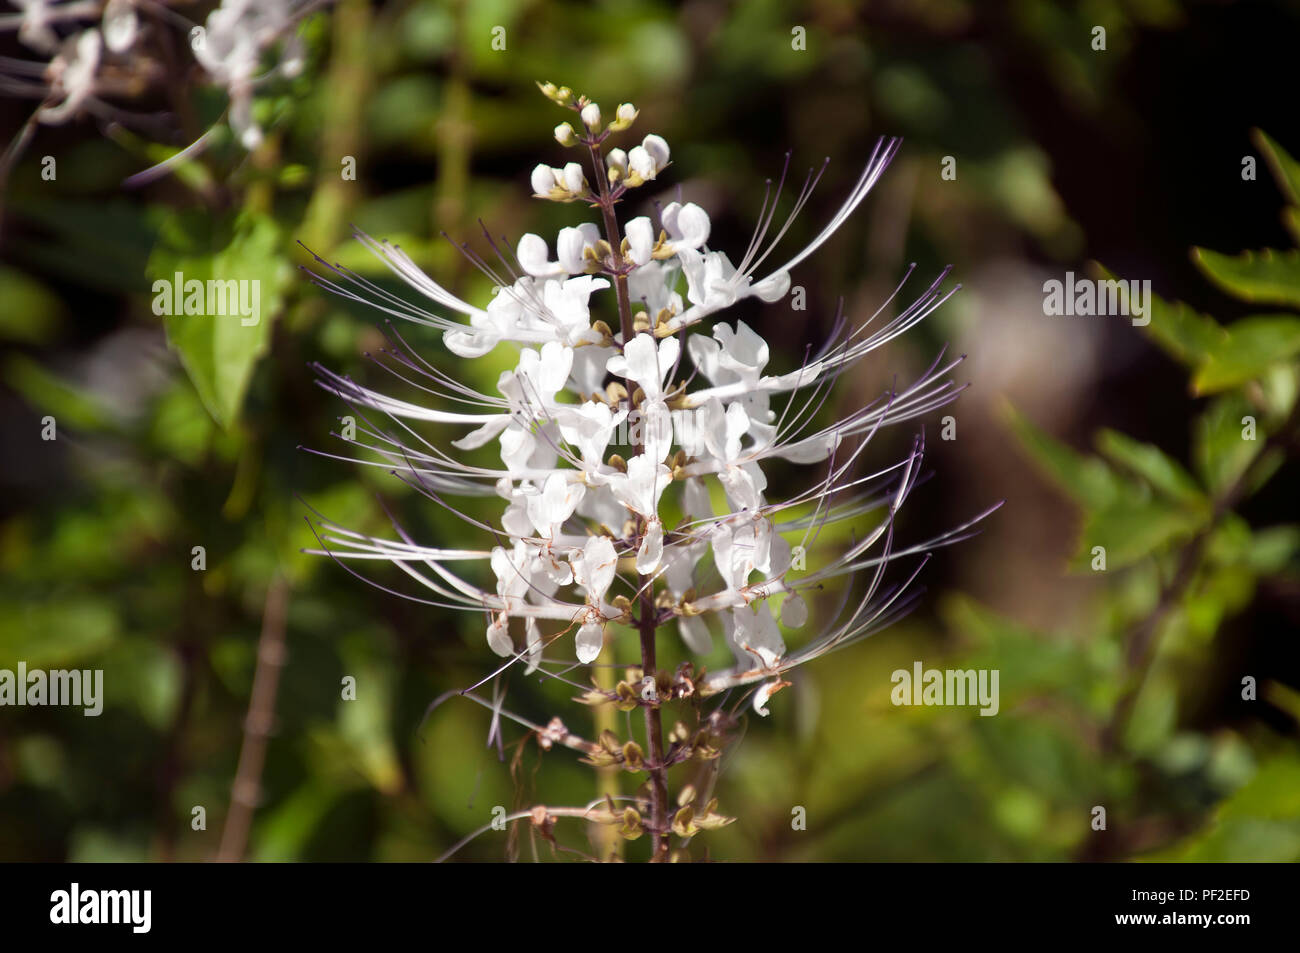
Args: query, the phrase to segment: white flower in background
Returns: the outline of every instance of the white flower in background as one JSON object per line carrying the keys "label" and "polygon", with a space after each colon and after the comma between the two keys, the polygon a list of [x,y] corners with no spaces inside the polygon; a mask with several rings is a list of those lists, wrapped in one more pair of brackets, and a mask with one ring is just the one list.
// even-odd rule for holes
{"label": "white flower in background", "polygon": [[[62,124],[86,113],[125,123],[141,118],[113,102],[158,85],[159,79],[170,84],[185,82],[162,55],[156,39],[161,33],[185,27],[181,11],[143,0],[7,0],[17,13],[0,12],[0,32],[16,27],[19,42],[44,58],[36,61],[0,57],[0,83],[11,93],[41,100],[33,121],[48,124]],[[316,0],[223,0],[202,25],[194,24],[183,41],[189,45],[206,81],[225,87],[230,99],[229,124],[246,149],[258,146],[263,133],[252,118],[253,96],[257,86],[276,76],[297,76],[303,66],[303,46],[296,27],[304,15],[322,4]],[[278,63],[268,69],[267,53],[278,49]],[[182,71],[190,72],[189,64],[181,64]],[[198,148],[205,138],[187,148]]]}
{"label": "white flower in background", "polygon": [[86,30],[66,42],[63,48],[52,60],[47,74],[51,82],[51,99],[60,99],[57,105],[44,105],[38,112],[41,121],[50,124],[61,123],[73,117],[94,94],[96,77],[102,55],[103,41],[98,30]]}
{"label": "white flower in background", "polygon": [[304,0],[225,0],[209,15],[202,29],[191,36],[191,45],[196,59],[214,82],[225,87],[230,100],[230,124],[244,148],[253,149],[262,141],[263,132],[252,119],[252,97],[261,72],[264,53],[280,41],[285,42],[280,69],[285,75],[296,75],[302,64],[301,42],[294,29],[300,10],[308,5]]}
{"label": "white flower in background", "polygon": [[[867,354],[923,320],[953,292],[941,289],[946,271],[909,305],[888,302],[871,319],[842,331],[815,358],[772,374],[773,349],[750,324],[704,321],[745,298],[778,302],[790,287],[790,275],[860,204],[899,148],[898,139],[879,141],[846,201],[809,244],[775,267],[765,266],[822,175],[810,172],[787,219],[769,240],[781,187],[766,199],[755,234],[738,263],[710,245],[712,223],[703,207],[675,202],[619,225],[614,210],[668,167],[671,149],[661,136],[648,135],[626,152],[605,146],[612,133],[630,126],[638,111],[624,103],[606,127],[597,104],[546,83],[543,93],[578,114],[579,123],[556,126],[555,137],[564,146],[584,146],[592,166],[538,164],[529,180],[536,198],[596,205],[600,220],[562,228],[554,243],[528,233],[502,261],[504,275],[485,310],[464,302],[422,273],[400,249],[357,235],[436,310],[406,304],[338,266],[317,282],[357,301],[374,299],[385,312],[440,330],[451,353],[472,360],[506,344],[516,368],[500,375],[496,394],[486,394],[409,354],[399,336],[382,364],[423,391],[420,403],[392,399],[319,367],[320,383],[362,413],[373,410],[397,425],[393,433],[372,422],[355,444],[409,474],[407,482],[444,507],[452,494],[499,497],[507,503],[498,527],[465,520],[499,542],[483,551],[448,549],[352,533],[321,521],[321,551],[343,560],[388,559],[433,591],[435,604],[487,614],[490,649],[545,673],[596,660],[607,644],[617,657],[621,630],[636,629],[646,665],[659,627],[674,624],[688,650],[707,656],[721,633],[731,653],[731,666],[710,668],[690,689],[704,697],[749,685],[760,715],[793,667],[874,632],[908,609],[917,565],[900,584],[888,585],[885,571],[892,563],[965,538],[978,518],[922,545],[894,546],[894,518],[918,480],[923,447],[919,439],[905,459],[871,473],[862,465],[865,448],[880,426],[914,419],[952,401],[960,390],[947,376],[959,361],[937,362],[919,380],[828,423],[819,412],[828,387]],[[871,526],[833,561],[792,572],[792,546],[809,546],[824,526],[847,519]],[[771,502],[764,465],[773,458],[820,467],[808,489]],[[807,595],[836,580],[864,588],[843,618],[812,620]],[[424,423],[472,427],[448,451],[411,428]],[[497,583],[482,590],[450,564],[485,559]],[[467,452],[497,441],[500,463]],[[781,627],[800,632],[789,649]]]}

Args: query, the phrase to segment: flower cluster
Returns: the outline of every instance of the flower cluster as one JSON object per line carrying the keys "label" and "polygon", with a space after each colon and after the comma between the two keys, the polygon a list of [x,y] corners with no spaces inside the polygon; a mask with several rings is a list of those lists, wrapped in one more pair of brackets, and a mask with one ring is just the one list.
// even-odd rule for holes
{"label": "flower cluster", "polygon": [[[923,446],[919,436],[904,459],[865,473],[863,451],[882,426],[915,419],[953,400],[961,388],[948,378],[958,360],[937,360],[919,379],[827,423],[822,412],[830,386],[869,353],[908,331],[947,299],[946,270],[911,303],[896,304],[903,282],[873,316],[853,328],[839,320],[834,338],[798,366],[772,372],[769,343],[749,325],[708,320],[745,299],[776,304],[790,292],[792,274],[859,206],[898,150],[899,139],[879,140],[845,202],[809,243],[776,265],[768,263],[822,174],[811,170],[782,223],[774,224],[786,173],[764,199],[755,233],[738,261],[711,245],[710,215],[696,203],[675,201],[620,223],[617,209],[661,176],[672,160],[668,142],[653,133],[626,151],[608,145],[638,117],[633,105],[621,104],[607,123],[598,105],[564,87],[542,84],[543,94],[578,117],[554,128],[559,145],[585,151],[586,162],[535,166],[531,190],[538,200],[586,204],[597,219],[561,229],[554,241],[526,233],[511,250],[493,244],[498,264],[465,251],[495,284],[485,308],[466,302],[432,280],[399,248],[357,231],[357,237],[436,309],[419,308],[338,264],[312,276],[323,288],[440,332],[455,357],[472,360],[507,346],[514,364],[487,394],[413,354],[396,330],[376,362],[425,395],[418,403],[397,399],[318,365],[319,383],[355,408],[354,445],[495,544],[476,548],[420,545],[395,523],[396,540],[350,531],[317,514],[318,550],[365,580],[353,561],[387,560],[428,590],[417,602],[484,614],[486,644],[510,666],[560,679],[577,663],[628,664],[628,678],[612,687],[596,679],[579,701],[645,712],[645,748],[608,730],[585,742],[556,719],[544,728],[468,691],[462,694],[493,710],[493,737],[503,716],[529,728],[545,750],[557,741],[584,754],[586,763],[648,773],[647,793],[634,805],[536,810],[529,816],[545,838],[555,816],[581,816],[614,826],[627,839],[651,833],[656,861],[667,858],[670,834],[685,839],[730,820],[716,813],[716,803],[687,783],[670,818],[667,769],[683,762],[714,763],[735,724],[736,709],[723,710],[732,689],[743,689],[760,716],[792,668],[876,631],[910,608],[922,557],[898,580],[886,580],[889,564],[965,538],[982,515],[918,546],[894,545],[895,515],[919,481]],[[711,671],[684,661],[672,674],[657,668],[659,632],[674,627],[689,656],[705,659],[723,639],[732,663]],[[807,567],[806,551],[827,524],[865,519],[872,527],[824,565]],[[825,587],[861,594],[789,647],[786,634],[810,628],[807,595]],[[810,487],[772,499],[766,471],[777,460],[821,469]],[[499,498],[500,521],[482,522],[450,502],[467,494]],[[695,728],[678,721],[665,739],[660,709],[672,701],[694,706]],[[423,423],[454,425],[462,431],[449,447],[421,435]],[[640,663],[618,658],[620,630],[639,635]],[[459,572],[458,565],[478,561],[491,573]]]}
{"label": "flower cluster", "polygon": [[[581,133],[567,122],[555,130],[559,143],[587,148],[592,176],[578,163],[535,167],[530,180],[536,198],[591,205],[605,221],[563,228],[552,246],[535,234],[521,236],[493,299],[482,309],[455,297],[424,274],[400,248],[357,234],[395,273],[441,308],[468,318],[468,324],[383,296],[382,309],[443,331],[446,347],[459,358],[479,358],[503,343],[517,348],[517,367],[500,375],[496,394],[482,394],[395,349],[396,372],[421,374],[438,407],[399,401],[320,367],[321,383],[359,409],[379,411],[398,421],[428,421],[473,427],[451,446],[465,452],[496,441],[501,465],[484,467],[422,440],[408,443],[371,425],[372,450],[444,506],[448,494],[493,492],[504,504],[495,547],[479,551],[431,547],[326,529],[329,552],[336,557],[387,558],[436,594],[438,604],[487,613],[486,640],[493,652],[537,669],[562,632],[573,634],[572,653],[582,664],[595,661],[615,624],[658,626],[672,620],[688,648],[703,655],[712,649],[711,617],[735,658],[731,669],[709,674],[697,688],[704,694],[761,681],[752,701],[759,714],[790,668],[876,629],[905,605],[903,590],[878,587],[888,561],[962,538],[970,524],[907,551],[892,548],[893,515],[916,483],[922,446],[902,461],[865,476],[856,471],[862,449],[880,426],[916,418],[952,400],[958,390],[947,374],[957,362],[936,363],[921,379],[828,425],[818,426],[816,411],[829,383],[866,355],[922,320],[952,293],[940,290],[945,274],[873,332],[865,325],[843,334],[817,357],[782,374],[768,374],[769,346],[743,321],[696,331],[707,318],[749,297],[776,303],[790,288],[790,274],[857,208],[898,150],[899,140],[881,140],[843,206],[807,246],[774,268],[765,264],[819,177],[811,173],[784,224],[768,239],[778,201],[769,194],[754,236],[739,263],[709,246],[710,216],[696,204],[674,202],[618,226],[613,208],[669,165],[669,144],[654,134],[629,151],[602,148],[610,135],[631,125],[637,110],[625,103],[605,125],[598,105],[547,83],[544,95],[579,112]],[[791,653],[781,628],[799,629],[809,616],[803,594],[835,577],[870,572],[870,592],[848,617]],[[880,510],[887,516],[829,566],[792,574],[790,536],[805,542],[826,524]],[[800,464],[828,464],[828,473],[813,488],[777,503],[768,499],[764,464],[777,458]],[[448,566],[469,559],[487,560],[496,579],[495,591],[478,588]],[[359,300],[378,288],[337,267],[342,283],[320,277],[325,286]],[[594,298],[615,288],[620,330],[592,314]],[[629,453],[611,453],[611,440],[630,416],[638,419]],[[665,522],[669,496],[678,520]],[[441,408],[469,404],[477,413]]]}
{"label": "flower cluster", "polygon": [[[18,38],[28,49],[47,58],[42,61],[6,60],[3,81],[9,92],[41,100],[34,119],[43,124],[60,124],[86,112],[109,120],[129,117],[111,101],[132,97],[162,83],[163,57],[152,50],[151,34],[180,27],[188,31],[187,41],[208,82],[224,87],[230,98],[230,124],[243,146],[254,149],[263,135],[252,117],[252,97],[256,85],[276,76],[294,76],[302,69],[302,48],[294,27],[312,3],[307,0],[223,0],[202,25],[190,23],[167,4],[126,0],[10,0],[19,12],[0,14],[0,30],[16,27]],[[265,53],[279,46],[281,59],[273,70],[262,70]]]}

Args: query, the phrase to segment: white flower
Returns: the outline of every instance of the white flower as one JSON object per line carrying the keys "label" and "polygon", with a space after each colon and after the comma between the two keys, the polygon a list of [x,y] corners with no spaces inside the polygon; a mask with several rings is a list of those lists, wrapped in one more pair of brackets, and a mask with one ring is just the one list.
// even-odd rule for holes
{"label": "white flower", "polygon": [[93,96],[96,76],[100,62],[102,46],[100,32],[92,29],[84,31],[65,43],[64,48],[52,62],[50,68],[53,79],[54,95],[62,95],[62,100],[58,105],[42,107],[39,112],[40,121],[51,124],[58,124],[72,117]]}
{"label": "white flower", "polygon": [[124,53],[132,47],[138,34],[139,23],[133,0],[108,0],[104,7],[101,30],[103,34],[104,44],[110,52],[118,54]]}
{"label": "white flower", "polygon": [[[547,656],[558,635],[574,630],[577,661],[590,664],[601,654],[608,625],[623,626],[653,606],[657,624],[673,618],[688,650],[705,655],[711,648],[710,626],[725,633],[735,664],[707,672],[696,685],[701,695],[752,685],[754,710],[761,716],[789,670],[885,626],[907,606],[906,585],[882,586],[884,571],[901,558],[965,538],[975,521],[921,544],[894,546],[894,517],[917,482],[923,446],[883,470],[862,465],[869,438],[886,423],[911,420],[954,399],[950,362],[828,424],[818,412],[827,382],[931,313],[946,297],[939,280],[877,327],[868,320],[827,345],[816,360],[768,371],[778,361],[757,325],[716,320],[708,333],[690,333],[684,355],[678,334],[746,298],[772,303],[787,293],[793,270],[858,206],[898,148],[881,140],[847,201],[810,245],[763,275],[757,271],[773,249],[764,239],[774,216],[767,213],[741,259],[709,247],[711,219],[700,205],[670,201],[659,214],[660,230],[644,215],[619,223],[614,213],[626,190],[656,179],[671,162],[668,143],[653,133],[629,150],[611,149],[601,157],[608,180],[589,187],[578,163],[532,169],[532,193],[556,201],[584,200],[603,211],[609,232],[590,222],[560,229],[552,260],[547,240],[531,232],[520,237],[514,254],[524,274],[501,286],[484,309],[462,301],[424,275],[399,249],[361,237],[402,278],[444,313],[409,306],[384,293],[383,310],[442,331],[449,351],[471,360],[504,343],[519,349],[514,369],[499,374],[496,394],[481,394],[453,372],[415,358],[396,360],[398,377],[421,388],[430,406],[390,398],[322,370],[322,384],[357,405],[392,417],[467,427],[449,452],[423,436],[403,442],[372,425],[373,442],[354,444],[384,465],[409,468],[412,484],[442,504],[451,494],[488,494],[500,499],[502,544],[487,551],[435,549],[335,530],[323,536],[335,558],[388,559],[436,594],[439,603],[492,614],[487,636],[491,650],[544,673],[571,660]],[[845,579],[862,580],[867,592],[845,620],[828,620],[788,650],[780,628],[804,628],[810,615],[803,594]],[[855,520],[854,541],[814,568],[792,568],[792,545],[808,545],[828,523]],[[769,502],[765,462],[775,456],[797,464],[826,462],[807,488]],[[496,591],[481,591],[451,565],[461,559],[488,559]],[[590,140],[602,136],[600,108],[589,102],[579,111]],[[339,270],[353,297],[378,296],[372,285]],[[631,104],[621,104],[607,131],[625,128],[638,116]],[[576,102],[572,92],[544,84],[543,92],[564,106]],[[523,619],[523,650],[516,652],[508,623]],[[566,122],[555,129],[556,141],[569,145],[578,135]],[[474,452],[496,441],[500,465]],[[631,450],[609,451],[624,426]],[[650,329],[623,336],[628,316]],[[683,488],[664,508],[664,494],[674,481]],[[795,202],[796,211],[807,202],[808,185]],[[608,602],[616,579],[624,587]]]}
{"label": "white flower", "polygon": [[601,535],[589,537],[581,552],[573,558],[573,571],[575,583],[586,591],[588,604],[599,609],[604,603],[606,595],[616,575],[617,557],[613,542],[609,537]]}
{"label": "white flower", "polygon": [[607,367],[611,374],[633,380],[644,392],[647,398],[652,400],[664,396],[664,383],[676,364],[680,348],[679,342],[674,338],[667,338],[657,343],[651,334],[640,333],[625,345],[621,355],[616,355],[609,360]]}
{"label": "white flower", "polygon": [[677,248],[697,249],[706,244],[710,234],[711,224],[707,213],[693,202],[681,205],[675,201],[664,207],[661,216],[662,223],[671,243]]}
{"label": "white flower", "polygon": [[561,229],[557,242],[557,250],[559,262],[564,272],[570,275],[580,275],[586,271],[585,254],[588,249],[592,249],[600,239],[599,229],[595,224],[585,223],[576,227],[568,227]]}

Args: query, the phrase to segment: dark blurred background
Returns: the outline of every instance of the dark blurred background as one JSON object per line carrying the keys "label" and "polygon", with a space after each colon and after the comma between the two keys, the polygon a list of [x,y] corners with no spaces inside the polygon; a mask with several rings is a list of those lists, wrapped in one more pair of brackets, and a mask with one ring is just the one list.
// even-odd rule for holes
{"label": "dark blurred background", "polygon": [[[738,258],[787,149],[797,172],[830,157],[828,172],[786,242],[796,249],[836,210],[880,134],[906,137],[899,156],[857,216],[793,276],[809,303],[793,316],[785,303],[737,311],[772,342],[772,371],[785,372],[828,333],[840,298],[849,317],[866,318],[915,261],[914,294],[947,264],[963,289],[920,328],[875,355],[835,396],[843,407],[916,377],[943,347],[968,356],[957,372],[970,390],[925,425],[931,480],[914,494],[900,530],[924,540],[1005,498],[978,538],[938,553],[925,570],[922,607],[897,627],[799,673],[724,762],[718,794],[736,823],[696,844],[697,855],[732,860],[1300,859],[1296,553],[1245,580],[1206,569],[1173,614],[1120,744],[1105,731],[1136,673],[1124,663],[1125,635],[1151,613],[1184,539],[1114,572],[1069,571],[1083,521],[1077,503],[1038,468],[1007,420],[1015,413],[1082,453],[1109,427],[1191,465],[1206,399],[1150,336],[1119,318],[1046,317],[1043,281],[1101,266],[1228,324],[1264,309],[1209,282],[1188,252],[1294,247],[1281,213],[1287,202],[1251,132],[1261,128],[1292,156],[1300,152],[1293,75],[1300,9],[1293,3],[975,1],[747,3],[340,2],[306,22],[307,70],[258,96],[267,141],[250,155],[221,135],[196,164],[204,171],[128,189],[122,181],[158,159],[147,133],[99,118],[39,127],[9,176],[0,244],[1,665],[104,668],[108,702],[99,719],[57,709],[0,709],[0,858],[7,860],[210,859],[220,850],[262,631],[281,626],[287,653],[246,857],[262,860],[429,860],[487,820],[492,805],[581,804],[594,795],[591,772],[563,753],[485,746],[490,712],[455,699],[423,718],[435,696],[476,683],[491,663],[478,617],[456,618],[370,588],[299,548],[312,545],[304,503],[347,526],[385,531],[380,495],[420,540],[476,543],[461,524],[381,473],[305,453],[299,445],[345,454],[330,435],[345,408],[312,384],[313,359],[378,386],[388,382],[362,355],[383,344],[377,313],[323,294],[294,268],[312,261],[295,240],[397,290],[346,227],[398,241],[426,271],[472,302],[490,289],[440,233],[484,250],[478,219],[494,234],[551,236],[583,211],[528,198],[531,166],[568,159],[549,132],[565,116],[536,94],[534,79],[567,84],[606,107],[630,100],[641,110],[635,133],[660,132],[673,148],[673,164],[657,192],[700,202],[714,219],[710,244]],[[209,235],[255,213],[267,228],[261,260],[278,299],[267,337],[205,395],[150,307],[152,281]],[[929,667],[994,667],[1002,671],[1002,714],[890,706],[890,672],[919,659]],[[1300,523],[1295,462],[1286,462],[1237,511],[1251,528]],[[510,699],[527,716],[581,722],[562,687],[514,679]],[[435,334],[405,325],[400,333],[428,359],[491,388],[501,363],[453,364]],[[491,831],[457,856],[501,860],[520,846]],[[197,89],[190,104],[200,128],[221,118],[222,97]],[[8,142],[34,104],[0,99]],[[177,103],[145,91],[131,109],[171,117]],[[191,140],[165,120],[151,142],[175,148]],[[907,426],[881,439],[879,461],[911,441]],[[1245,674],[1264,686],[1253,705],[1239,698]],[[793,805],[807,807],[808,830],[790,830]],[[339,700],[344,675],[357,678],[357,701]],[[44,415],[58,420],[57,441],[39,439]],[[956,417],[956,440],[939,439],[942,415]],[[41,180],[44,155],[58,157],[58,179]],[[211,5],[179,4],[178,11],[199,22]],[[356,181],[339,178],[341,157],[356,158]],[[1094,806],[1107,807],[1107,830],[1091,828]],[[1245,156],[1258,157],[1258,177],[1242,180]],[[10,32],[3,55],[24,55]]]}

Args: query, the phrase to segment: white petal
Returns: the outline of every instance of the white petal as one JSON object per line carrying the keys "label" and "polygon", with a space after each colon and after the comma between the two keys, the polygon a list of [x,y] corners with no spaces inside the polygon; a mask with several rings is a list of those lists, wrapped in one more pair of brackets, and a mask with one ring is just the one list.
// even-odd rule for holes
{"label": "white petal", "polygon": [[707,213],[699,206],[693,203],[682,205],[672,203],[664,208],[661,216],[665,228],[675,247],[698,248],[707,243],[710,234],[711,224]]}
{"label": "white petal", "polygon": [[582,167],[578,162],[569,162],[563,168],[563,181],[565,186],[570,192],[579,193],[583,191],[585,187],[584,178]]}
{"label": "white petal", "polygon": [[785,597],[780,610],[782,625],[793,628],[800,628],[805,624],[808,618],[808,610],[807,605],[803,598],[797,593],[790,593]]}
{"label": "white petal", "polygon": [[765,705],[774,693],[784,687],[785,683],[778,677],[762,684],[755,692],[753,699],[753,706],[756,713],[765,717],[769,715],[769,711]]}
{"label": "white petal", "polygon": [[578,661],[584,664],[594,662],[599,655],[603,646],[603,627],[600,623],[590,622],[581,626],[576,636],[576,652]]}
{"label": "white petal", "polygon": [[475,330],[452,330],[444,333],[444,343],[448,349],[457,356],[469,359],[483,356],[495,348],[500,339],[496,335],[485,331]]}
{"label": "white petal", "polygon": [[475,449],[482,446],[499,435],[510,422],[510,416],[505,413],[494,418],[460,439],[452,441],[452,445],[458,449],[466,450]]}
{"label": "white petal", "polygon": [[625,227],[625,233],[629,246],[629,254],[633,262],[637,265],[643,265],[650,261],[655,243],[655,237],[653,227],[649,218],[641,216],[628,221]]}
{"label": "white petal", "polygon": [[599,229],[593,223],[585,223],[577,227],[566,227],[559,232],[557,243],[558,258],[565,271],[572,275],[582,275],[585,271],[584,250],[599,241]]}
{"label": "white petal", "polygon": [[678,619],[679,633],[689,649],[698,654],[703,655],[709,654],[712,649],[712,637],[702,617],[698,616],[687,617],[683,616]]}
{"label": "white petal", "polygon": [[636,565],[638,573],[649,576],[657,570],[662,559],[663,551],[663,530],[662,523],[656,518],[648,523],[647,530],[637,554]]}
{"label": "white petal", "polygon": [[520,238],[516,248],[516,255],[521,266],[531,275],[542,277],[558,274],[560,270],[557,263],[548,261],[548,250],[545,240],[536,234],[526,233]]}
{"label": "white petal", "polygon": [[779,271],[755,284],[751,290],[764,302],[771,303],[776,302],[785,296],[791,285],[791,279],[788,271]]}
{"label": "white petal", "polygon": [[607,167],[612,170],[617,170],[621,177],[625,177],[628,170],[628,156],[627,152],[621,149],[612,149],[606,157]]}
{"label": "white petal", "polygon": [[574,570],[575,581],[587,591],[589,604],[601,604],[615,576],[617,565],[617,557],[611,538],[604,536],[590,537],[584,546],[581,556],[575,559]]}
{"label": "white petal", "polygon": [[667,142],[661,137],[651,133],[643,139],[642,146],[654,161],[656,173],[664,168],[669,163],[670,151]]}
{"label": "white petal", "polygon": [[530,674],[536,670],[542,660],[545,644],[537,620],[531,616],[526,619],[526,632],[527,666],[525,674]]}
{"label": "white petal", "polygon": [[549,194],[556,184],[554,175],[550,167],[544,164],[538,164],[531,173],[531,186],[535,194],[545,196]]}
{"label": "white petal", "polygon": [[644,180],[653,180],[657,173],[654,159],[648,151],[642,146],[635,146],[628,153],[628,165],[630,172],[640,175]]}
{"label": "white petal", "polygon": [[508,623],[504,613],[497,617],[487,628],[486,633],[489,646],[496,655],[503,657],[514,655],[514,647],[513,642],[509,634]]}
{"label": "white petal", "polygon": [[108,0],[103,12],[102,31],[105,44],[110,51],[119,54],[129,49],[134,42],[138,29],[137,13],[129,0]]}

